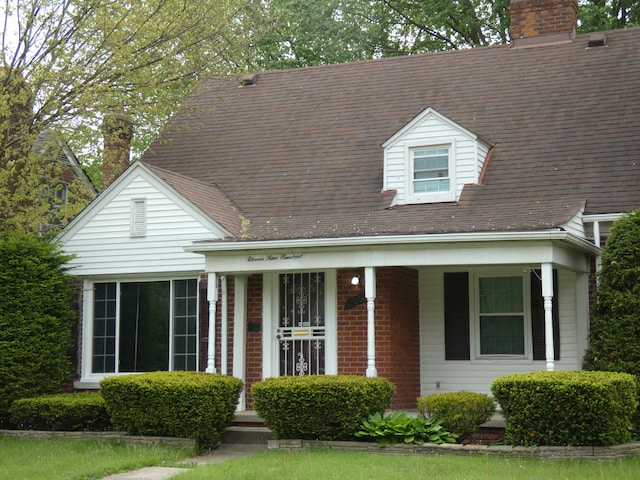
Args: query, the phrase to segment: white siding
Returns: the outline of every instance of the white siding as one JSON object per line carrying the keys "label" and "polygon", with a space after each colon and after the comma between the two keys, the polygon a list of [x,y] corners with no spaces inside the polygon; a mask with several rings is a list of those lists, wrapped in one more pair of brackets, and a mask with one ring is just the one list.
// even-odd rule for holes
{"label": "white siding", "polygon": [[[204,256],[187,252],[182,248],[195,240],[212,239],[219,235],[211,226],[207,226],[187,204],[145,175],[134,175],[116,191],[112,191],[106,198],[98,199],[84,222],[63,238],[63,249],[77,257],[69,263],[74,267],[73,274],[81,276],[113,275],[170,272],[198,272],[204,270]],[[146,234],[141,237],[131,237],[131,209],[133,199],[146,199]]]}
{"label": "white siding", "polygon": [[411,175],[410,168],[409,149],[414,147],[436,145],[446,145],[451,146],[454,164],[454,171],[449,173],[455,178],[455,199],[458,200],[465,184],[473,184],[477,183],[485,159],[490,147],[477,139],[473,134],[445,119],[434,111],[428,110],[408,125],[385,144],[384,190],[396,190],[395,204],[403,204],[412,202],[410,189]]}
{"label": "white siding", "polygon": [[[504,360],[482,361],[478,360],[462,361],[445,361],[444,322],[444,294],[443,277],[444,269],[434,268],[423,268],[420,272],[420,322],[421,378],[421,395],[464,390],[490,394],[491,383],[496,378],[503,375],[546,369],[545,361],[512,361]],[[555,362],[555,368],[559,370],[574,370],[580,368],[582,352],[578,352],[576,301],[576,274],[565,270],[559,270],[558,289],[561,294],[559,298],[560,328],[560,361]],[[555,291],[554,301],[559,299]]]}

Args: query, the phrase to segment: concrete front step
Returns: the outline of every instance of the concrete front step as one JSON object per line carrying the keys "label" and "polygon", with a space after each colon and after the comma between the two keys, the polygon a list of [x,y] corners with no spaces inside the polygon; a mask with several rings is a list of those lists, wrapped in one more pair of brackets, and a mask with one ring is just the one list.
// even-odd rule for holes
{"label": "concrete front step", "polygon": [[268,441],[273,439],[273,434],[267,427],[249,426],[230,426],[225,431],[222,436],[221,440],[223,444],[236,444],[267,445]]}
{"label": "concrete front step", "polygon": [[264,425],[264,421],[259,417],[255,411],[248,410],[236,412],[235,416],[230,425],[223,434],[221,439],[222,443],[232,445],[267,445],[268,440],[274,439],[271,431]]}

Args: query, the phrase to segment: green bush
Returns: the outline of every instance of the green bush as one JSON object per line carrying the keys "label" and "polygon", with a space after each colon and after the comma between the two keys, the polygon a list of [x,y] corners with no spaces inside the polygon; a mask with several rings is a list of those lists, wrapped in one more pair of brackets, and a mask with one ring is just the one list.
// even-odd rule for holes
{"label": "green bush", "polygon": [[65,264],[70,258],[62,253],[57,246],[47,243],[35,236],[13,231],[0,231],[0,425],[5,425],[9,417],[9,409],[14,400],[48,394],[59,393],[64,382],[72,373],[70,352],[73,345],[73,329],[77,316],[73,309],[74,291],[72,287],[72,279]]}
{"label": "green bush", "polygon": [[631,417],[637,406],[637,387],[635,379],[632,375],[620,373],[579,371],[541,371],[524,374],[509,375],[497,378],[492,385],[492,391],[506,419],[506,440],[513,445],[579,445],[608,446],[630,441]]}
{"label": "green bush", "polygon": [[252,386],[253,407],[273,433],[276,439],[291,438],[329,440],[348,440],[353,438],[363,421],[376,412],[382,412],[390,406],[395,390],[393,384],[386,379],[351,376],[339,376],[319,375],[315,376],[289,376],[267,379]]}
{"label": "green bush", "polygon": [[391,444],[401,443],[422,445],[426,442],[437,444],[448,443],[455,443],[457,435],[451,433],[444,428],[440,419],[434,416],[427,418],[420,416],[416,418],[411,418],[404,412],[395,411],[385,417],[380,413],[375,413],[362,423],[360,429],[355,435],[360,438],[369,437],[377,441],[381,447]]}
{"label": "green bush", "polygon": [[418,398],[418,412],[427,417],[435,415],[441,420],[444,428],[459,435],[464,435],[477,431],[480,425],[488,421],[495,412],[495,402],[489,395],[464,391],[428,395]]}
{"label": "green bush", "polygon": [[224,375],[182,371],[178,372],[158,372],[109,377],[101,381],[101,392],[105,400],[108,412],[116,429],[137,435],[166,436],[195,439],[201,449],[214,447],[222,434],[233,418],[243,384],[239,379]]}
{"label": "green bush", "polygon": [[[598,277],[599,281],[595,297],[597,301],[592,312],[589,339],[589,346],[585,354],[583,367],[587,370],[620,372],[632,374],[640,379],[640,210],[636,210],[614,222],[602,256],[602,267]],[[634,416],[636,434],[640,433],[640,410]]]}
{"label": "green bush", "polygon": [[10,409],[10,422],[14,427],[21,429],[55,431],[97,431],[112,430],[113,426],[107,412],[104,400],[101,394],[96,392],[86,392],[74,394],[58,394],[15,400]]}

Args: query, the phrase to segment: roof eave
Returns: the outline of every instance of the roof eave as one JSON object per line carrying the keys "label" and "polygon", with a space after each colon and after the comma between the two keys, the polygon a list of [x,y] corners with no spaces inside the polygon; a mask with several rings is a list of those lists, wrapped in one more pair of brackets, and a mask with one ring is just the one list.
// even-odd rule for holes
{"label": "roof eave", "polygon": [[186,251],[203,254],[217,252],[263,251],[288,249],[317,248],[323,249],[327,248],[360,247],[425,244],[512,241],[561,241],[587,253],[598,254],[602,250],[589,241],[566,231],[557,229],[538,231],[490,232],[480,233],[459,233],[415,235],[374,236],[356,237],[318,238],[247,241],[200,241],[184,247]]}

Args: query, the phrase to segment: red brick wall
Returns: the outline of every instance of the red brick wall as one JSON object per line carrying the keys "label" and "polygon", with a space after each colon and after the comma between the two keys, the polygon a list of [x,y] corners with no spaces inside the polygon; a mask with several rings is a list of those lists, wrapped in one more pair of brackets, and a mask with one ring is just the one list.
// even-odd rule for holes
{"label": "red brick wall", "polygon": [[248,278],[247,293],[247,314],[246,337],[246,359],[245,382],[246,402],[247,408],[251,408],[252,399],[250,393],[250,386],[262,380],[262,343],[263,327],[262,314],[263,306],[262,299],[263,279],[263,275],[253,275]]}
{"label": "red brick wall", "polygon": [[510,28],[511,38],[526,38],[540,35],[571,32],[577,25],[578,13],[577,0],[511,0],[509,8],[510,16]]}
{"label": "red brick wall", "polygon": [[[376,298],[375,302],[376,336],[376,364],[378,376],[386,378],[396,385],[396,394],[392,407],[400,409],[415,409],[420,390],[419,351],[418,271],[406,268],[376,268]],[[362,292],[363,286],[353,287],[349,281],[354,273],[353,269],[338,272],[338,370],[339,374],[364,375],[367,367],[367,311],[366,304],[362,304],[349,310],[342,310],[346,300]],[[365,273],[360,270],[361,280]]]}

